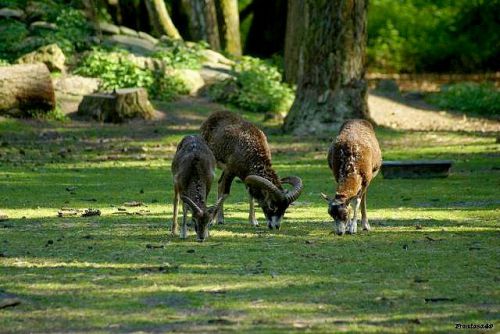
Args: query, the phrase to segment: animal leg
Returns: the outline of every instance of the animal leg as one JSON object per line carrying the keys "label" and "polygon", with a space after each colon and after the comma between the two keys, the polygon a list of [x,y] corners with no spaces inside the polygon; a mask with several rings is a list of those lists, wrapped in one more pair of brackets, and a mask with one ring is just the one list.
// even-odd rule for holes
{"label": "animal leg", "polygon": [[254,202],[253,198],[249,193],[249,221],[253,226],[257,227],[259,224],[255,217],[255,213]]}
{"label": "animal leg", "polygon": [[[225,195],[229,195],[230,191],[231,184],[234,178],[234,176],[229,174],[228,173],[224,171],[221,176],[221,177],[218,182],[218,199],[219,199]],[[222,203],[218,212],[217,219],[217,223],[220,224],[224,224],[224,203]]]}
{"label": "animal leg", "polygon": [[358,212],[360,206],[361,198],[357,197],[356,197],[353,202],[354,202],[353,211],[353,216],[352,220],[349,221],[347,228],[347,232],[350,234],[355,234],[357,231],[357,210]]}
{"label": "animal leg", "polygon": [[180,234],[180,238],[182,239],[186,239],[187,237],[187,206],[183,201],[183,216],[181,229]]}
{"label": "animal leg", "polygon": [[367,215],[366,204],[366,198],[367,192],[365,191],[362,198],[361,204],[362,222],[362,226],[363,230],[370,231],[371,229],[370,225],[368,221]]}
{"label": "animal leg", "polygon": [[174,188],[173,208],[173,220],[171,228],[171,234],[175,236],[178,232],[178,225],[177,221],[178,217],[178,207],[180,198],[179,193],[176,188],[175,190]]}

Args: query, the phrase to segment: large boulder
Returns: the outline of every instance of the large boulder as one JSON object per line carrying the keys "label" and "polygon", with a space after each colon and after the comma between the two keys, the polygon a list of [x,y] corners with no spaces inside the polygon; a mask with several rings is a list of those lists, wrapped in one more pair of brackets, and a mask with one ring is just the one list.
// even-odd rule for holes
{"label": "large boulder", "polygon": [[51,72],[54,71],[65,72],[65,58],[64,54],[57,44],[51,44],[42,47],[21,57],[17,59],[16,63],[21,64],[25,64],[44,63],[48,67]]}
{"label": "large boulder", "polygon": [[9,19],[7,18],[18,19],[22,19],[24,16],[24,11],[19,9],[3,8],[1,9],[0,10],[0,18]]}
{"label": "large boulder", "polygon": [[121,47],[135,54],[141,55],[145,56],[150,54],[155,51],[155,46],[152,42],[142,38],[124,35],[113,35],[105,38],[104,43],[108,45]]}
{"label": "large boulder", "polygon": [[165,75],[174,76],[180,79],[186,87],[189,92],[189,95],[193,96],[197,95],[201,88],[205,87],[205,82],[199,71],[194,70],[190,69],[169,69],[165,71]]}
{"label": "large boulder", "polygon": [[74,75],[65,75],[54,79],[53,81],[55,90],[58,92],[70,95],[75,95],[75,96],[91,94],[97,91],[100,83],[100,80],[96,78],[91,78]]}

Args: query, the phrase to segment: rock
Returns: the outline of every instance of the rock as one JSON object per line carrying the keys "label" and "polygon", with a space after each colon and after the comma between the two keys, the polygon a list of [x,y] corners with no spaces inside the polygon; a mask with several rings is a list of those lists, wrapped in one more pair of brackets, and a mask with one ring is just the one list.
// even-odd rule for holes
{"label": "rock", "polygon": [[152,119],[154,114],[154,109],[148,99],[147,91],[143,88],[130,88],[126,89],[119,89],[110,94],[98,94],[86,95],[78,107],[78,114],[84,116],[89,116],[101,122],[113,122],[117,123],[136,118],[145,119]]}
{"label": "rock", "polygon": [[42,47],[17,59],[16,63],[21,64],[25,64],[44,63],[48,67],[50,71],[56,71],[65,72],[65,58],[64,54],[57,44],[50,44]]}
{"label": "rock", "polygon": [[189,91],[189,95],[195,96],[201,88],[205,86],[205,82],[199,71],[188,69],[170,69],[166,71],[166,75],[172,75],[178,77],[186,86]]}
{"label": "rock", "polygon": [[139,37],[138,32],[134,30],[124,26],[119,26],[119,28],[120,34],[127,35],[125,36]]}
{"label": "rock", "polygon": [[24,11],[19,9],[3,8],[1,9],[0,10],[0,18],[5,18],[5,19],[9,18],[18,19],[22,19],[24,16]]}
{"label": "rock", "polygon": [[120,28],[117,26],[116,25],[105,22],[99,22],[98,25],[97,30],[100,30],[103,34],[107,34],[116,35],[120,34]]}
{"label": "rock", "polygon": [[200,51],[204,59],[204,65],[205,63],[212,64],[221,64],[230,65],[228,66],[234,65],[234,61],[231,60],[227,58],[221,54],[215,51],[209,49],[205,49]]}
{"label": "rock", "polygon": [[400,93],[399,87],[396,81],[392,79],[382,79],[377,83],[376,88],[375,90],[382,93],[386,93],[395,95],[399,95]]}
{"label": "rock", "polygon": [[123,35],[113,35],[104,39],[104,43],[108,45],[114,46],[118,46],[122,47],[135,54],[143,56],[151,54],[155,49],[155,45],[149,41],[136,37],[129,36]]}
{"label": "rock", "polygon": [[155,45],[158,44],[159,40],[152,36],[144,32],[139,31],[138,34],[139,38],[144,39],[150,42]]}
{"label": "rock", "polygon": [[91,78],[83,77],[75,75],[65,75],[60,77],[53,80],[54,86],[56,91],[66,94],[73,95],[86,95],[91,94],[97,91],[99,86],[100,80],[96,78]]}
{"label": "rock", "polygon": [[54,31],[58,29],[57,25],[56,24],[43,21],[36,21],[32,23],[31,24],[29,28],[30,28],[30,30],[44,29],[48,30],[52,30]]}
{"label": "rock", "polygon": [[210,85],[222,81],[233,78],[232,72],[230,67],[225,65],[215,67],[213,66],[204,65],[199,72],[201,76],[205,82],[205,84]]}

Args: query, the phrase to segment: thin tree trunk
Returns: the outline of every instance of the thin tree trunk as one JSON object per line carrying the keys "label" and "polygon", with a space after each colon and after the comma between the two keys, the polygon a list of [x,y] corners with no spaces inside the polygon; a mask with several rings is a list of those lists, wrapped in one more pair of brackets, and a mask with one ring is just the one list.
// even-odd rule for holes
{"label": "thin tree trunk", "polygon": [[302,76],[303,68],[303,38],[302,38],[304,30],[304,16],[305,0],[288,0],[288,4],[286,28],[285,49],[284,55],[285,63],[285,81],[294,84],[298,82],[298,77]]}
{"label": "thin tree trunk", "polygon": [[190,26],[191,36],[197,41],[203,40],[207,42],[213,50],[221,51],[218,25],[215,4],[214,0],[189,0],[184,3],[188,6],[188,11],[190,14]]}
{"label": "thin tree trunk", "polygon": [[364,77],[365,71],[364,57],[366,41],[366,24],[367,0],[305,0],[304,19],[303,75],[299,78],[297,94],[293,105],[285,121],[284,130],[298,134],[313,133],[324,131],[335,131],[344,120],[351,118],[369,118],[367,103],[367,85]]}
{"label": "thin tree trunk", "polygon": [[238,8],[238,4],[237,0],[217,0],[217,8],[219,20],[219,31],[221,35],[221,42],[223,50],[235,56],[241,56],[242,52],[241,45],[240,31],[239,27],[240,25]]}
{"label": "thin tree trunk", "polygon": [[157,35],[166,35],[171,38],[176,39],[182,39],[178,31],[172,21],[168,13],[164,0],[145,0],[148,12],[153,28]]}

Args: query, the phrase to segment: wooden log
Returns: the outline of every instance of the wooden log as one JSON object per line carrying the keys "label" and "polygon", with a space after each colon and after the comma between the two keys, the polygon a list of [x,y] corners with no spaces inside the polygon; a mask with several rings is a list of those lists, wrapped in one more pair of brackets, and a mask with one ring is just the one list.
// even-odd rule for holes
{"label": "wooden log", "polygon": [[29,110],[46,111],[54,109],[55,105],[55,93],[50,73],[46,65],[41,62],[36,64],[24,64],[0,67],[0,114],[5,113],[14,115],[27,114]]}
{"label": "wooden log", "polygon": [[148,99],[147,91],[143,88],[129,88],[116,90],[110,94],[102,93],[88,95],[84,97],[78,108],[78,114],[84,116],[89,116],[101,122],[113,122],[117,123],[136,118],[147,119],[152,119],[154,115],[154,109]]}

